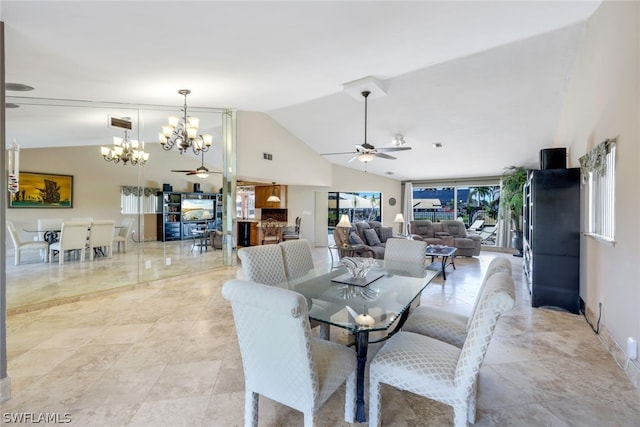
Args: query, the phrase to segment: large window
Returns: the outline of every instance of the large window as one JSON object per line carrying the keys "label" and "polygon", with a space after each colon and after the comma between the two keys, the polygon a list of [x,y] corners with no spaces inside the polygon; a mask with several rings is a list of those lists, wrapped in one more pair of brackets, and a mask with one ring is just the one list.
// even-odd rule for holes
{"label": "large window", "polygon": [[433,221],[460,219],[468,226],[479,220],[483,220],[485,225],[493,225],[497,222],[499,201],[499,186],[482,185],[482,186],[423,187],[414,186],[413,195],[413,211],[414,219],[427,219]]}
{"label": "large window", "polygon": [[351,223],[374,220],[381,221],[381,207],[380,203],[381,197],[381,193],[377,192],[328,192],[328,226],[331,228],[335,227],[339,220],[342,214],[347,214]]}
{"label": "large window", "polygon": [[615,161],[616,139],[604,141],[587,154],[580,158],[582,180],[586,187],[586,205],[587,209],[586,234],[608,242],[615,242]]}

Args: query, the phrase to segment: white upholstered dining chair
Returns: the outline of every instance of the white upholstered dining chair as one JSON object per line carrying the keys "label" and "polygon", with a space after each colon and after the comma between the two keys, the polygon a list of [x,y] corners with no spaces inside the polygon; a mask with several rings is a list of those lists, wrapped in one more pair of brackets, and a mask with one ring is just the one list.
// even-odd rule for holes
{"label": "white upholstered dining chair", "polygon": [[45,262],[47,262],[48,256],[48,250],[49,244],[45,241],[22,241],[19,233],[12,221],[6,221],[7,227],[14,246],[15,254],[14,261],[17,266],[20,262],[22,252],[26,251],[39,250]]}
{"label": "white upholstered dining chair", "polygon": [[59,252],[59,264],[64,264],[64,253],[67,251],[79,251],[80,255],[80,262],[84,261],[84,255],[87,242],[87,237],[90,223],[85,221],[64,221],[62,224],[61,231],[59,237],[59,241],[49,245],[49,262],[52,262],[55,253]]}
{"label": "white upholstered dining chair", "polygon": [[123,252],[126,253],[127,249],[127,244],[134,223],[133,218],[126,218],[122,220],[120,227],[117,229],[117,233],[114,236],[113,243],[117,245],[118,252],[120,252],[120,245],[122,244],[123,248]]}
{"label": "white upholstered dining chair", "polygon": [[311,247],[309,241],[304,239],[300,239],[298,240],[286,240],[280,243],[279,245],[282,251],[286,275],[289,280],[293,280],[305,275],[310,271],[314,269],[314,266]]}
{"label": "white upholstered dining chair", "polygon": [[423,241],[400,238],[392,238],[387,240],[385,250],[383,264],[384,269],[391,272],[396,271],[403,275],[407,275],[413,277],[423,277],[425,274],[425,257],[427,242]]}
{"label": "white upholstered dining chair", "polygon": [[345,421],[353,422],[355,411],[356,358],[353,350],[346,346],[312,337],[309,325],[307,302],[305,297],[294,291],[241,280],[230,280],[223,285],[222,294],[231,304],[242,360],[245,382],[245,427],[258,427],[258,404],[260,395],[302,412],[304,416],[304,427],[311,427],[314,423],[314,415],[339,387],[346,382]]}
{"label": "white upholstered dining chair", "polygon": [[238,250],[238,256],[240,260],[244,279],[258,283],[269,285],[274,285],[287,287],[287,279],[282,251],[279,245],[263,245],[259,246],[244,247]]}
{"label": "white upholstered dining chair", "polygon": [[380,387],[381,383],[453,406],[455,427],[462,427],[475,422],[475,415],[478,375],[497,323],[502,313],[512,308],[515,301],[514,283],[510,275],[504,272],[498,272],[489,278],[472,319],[467,336],[461,349],[445,342],[426,336],[410,332],[401,331],[387,341],[373,359],[370,365],[369,425],[375,427],[380,424]]}
{"label": "white upholstered dining chair", "polygon": [[115,221],[111,220],[94,220],[91,224],[88,241],[89,255],[91,261],[95,258],[95,249],[101,249],[105,251],[104,255],[111,259],[112,255],[112,249],[113,245]]}
{"label": "white upholstered dining chair", "polygon": [[496,257],[489,264],[479,288],[473,308],[469,316],[467,316],[444,309],[424,305],[415,309],[411,314],[402,328],[403,331],[414,332],[423,335],[429,336],[448,343],[460,348],[462,348],[474,314],[477,308],[487,282],[492,275],[498,272],[504,272],[511,275],[512,271],[511,263],[508,259],[500,257]]}

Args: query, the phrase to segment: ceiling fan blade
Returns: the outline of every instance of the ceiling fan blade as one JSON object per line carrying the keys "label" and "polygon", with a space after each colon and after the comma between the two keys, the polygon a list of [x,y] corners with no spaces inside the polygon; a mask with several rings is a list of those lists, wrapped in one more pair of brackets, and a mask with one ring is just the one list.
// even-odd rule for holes
{"label": "ceiling fan blade", "polygon": [[322,155],[334,155],[351,154],[356,154],[356,152],[352,151],[348,152],[343,152],[325,153],[320,154]]}
{"label": "ceiling fan blade", "polygon": [[358,158],[359,154],[357,154],[353,156],[347,161],[347,163],[351,163],[354,160]]}
{"label": "ceiling fan blade", "polygon": [[367,151],[374,150],[376,147],[371,144],[365,142],[364,144],[356,144],[355,146],[357,150]]}
{"label": "ceiling fan blade", "polygon": [[377,151],[380,152],[388,152],[403,151],[410,150],[413,148],[411,147],[384,147],[382,148],[378,148]]}
{"label": "ceiling fan blade", "polygon": [[188,175],[194,175],[198,172],[194,171],[189,171],[185,174]]}
{"label": "ceiling fan blade", "polygon": [[194,170],[171,170],[171,172],[179,172],[183,173],[190,172],[194,172]]}
{"label": "ceiling fan blade", "polygon": [[393,160],[397,158],[396,157],[383,153],[378,152],[374,154],[376,155],[374,156],[381,158]]}

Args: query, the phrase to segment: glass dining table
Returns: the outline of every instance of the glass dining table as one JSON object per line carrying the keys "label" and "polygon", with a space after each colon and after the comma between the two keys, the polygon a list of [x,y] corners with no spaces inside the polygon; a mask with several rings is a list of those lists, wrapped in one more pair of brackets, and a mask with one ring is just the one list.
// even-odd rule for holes
{"label": "glass dining table", "polygon": [[[288,281],[287,287],[305,296],[309,307],[309,318],[327,325],[345,329],[353,335],[354,339],[349,345],[355,345],[357,361],[356,406],[355,418],[357,422],[366,422],[364,398],[364,382],[368,348],[369,344],[384,341],[400,329],[409,314],[411,304],[440,272],[421,268],[418,275],[414,266],[404,266],[400,263],[384,270],[379,260],[371,269],[365,279],[352,280],[344,266],[329,272],[324,269],[316,269],[297,279]],[[381,332],[383,336],[373,341],[369,341],[371,332]]]}

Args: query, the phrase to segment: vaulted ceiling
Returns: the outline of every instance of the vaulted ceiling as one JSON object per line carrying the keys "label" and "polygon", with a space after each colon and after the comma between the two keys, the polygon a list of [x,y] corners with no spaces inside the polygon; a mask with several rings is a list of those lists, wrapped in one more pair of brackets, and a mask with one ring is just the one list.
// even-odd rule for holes
{"label": "vaulted ceiling", "polygon": [[[369,2],[353,1],[228,2],[216,1],[120,2],[0,1],[0,15],[5,23],[6,81],[34,86],[34,92],[6,92],[10,96],[176,106],[183,104],[177,89],[190,88],[189,105],[265,112],[318,153],[349,152],[364,141],[364,105],[361,98],[348,95],[342,85],[371,75],[382,84],[387,94],[368,99],[368,142],[378,147],[390,147],[395,134],[402,134],[412,150],[393,153],[397,160],[376,159],[366,166],[369,172],[406,180],[499,175],[507,165],[537,166],[539,149],[553,147],[555,130],[574,62],[584,40],[586,21],[601,2],[597,1],[490,2],[482,1]],[[18,133],[22,147],[92,144],[81,127],[96,127],[95,121],[66,106],[49,119],[43,108],[30,107],[7,110],[7,139]],[[323,156],[331,162],[360,169],[365,165],[346,155]],[[154,114],[145,117],[146,141],[158,140]],[[30,122],[29,134],[19,128]],[[432,147],[438,141],[443,148]]]}

